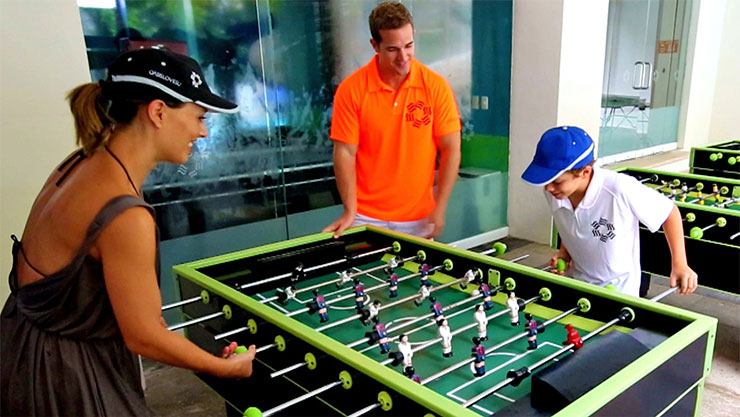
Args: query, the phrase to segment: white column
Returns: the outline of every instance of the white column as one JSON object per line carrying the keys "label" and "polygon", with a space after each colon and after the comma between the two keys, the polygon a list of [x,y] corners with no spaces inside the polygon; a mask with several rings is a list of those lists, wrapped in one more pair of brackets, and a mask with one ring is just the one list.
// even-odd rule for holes
{"label": "white column", "polygon": [[605,55],[606,34],[608,19],[608,0],[516,0],[513,5],[512,59],[508,215],[510,235],[542,243],[549,243],[551,236],[551,215],[546,205],[541,187],[529,186],[521,180],[520,175],[531,160],[541,134],[550,127],[567,124],[580,126],[590,134],[598,146],[599,118]]}
{"label": "white column", "polygon": [[[725,0],[713,0],[693,2],[687,59],[681,113],[679,120],[679,146],[687,150],[694,146],[699,146],[710,142],[710,128],[715,110],[724,118],[723,122],[734,124],[735,129],[722,128],[722,131],[734,130],[736,135],[740,135],[738,128],[737,92],[739,91],[738,68],[730,65],[738,62],[738,41],[736,24],[739,13],[736,0],[728,3],[736,3],[730,8]],[[735,39],[722,39],[725,22],[732,22],[726,33],[736,33]],[[717,79],[721,55],[729,66],[722,68],[722,79]],[[734,10],[734,16],[725,15],[725,11]],[[713,138],[713,142],[732,138]],[[715,104],[715,93],[721,101]],[[719,130],[720,124],[715,127]]]}
{"label": "white column", "polygon": [[11,233],[21,235],[31,204],[50,172],[60,160],[75,148],[75,141],[73,121],[65,100],[66,93],[79,84],[90,81],[90,77],[79,11],[75,0],[1,0],[0,5],[0,282],[0,304],[4,304],[9,292],[7,277],[11,266]]}

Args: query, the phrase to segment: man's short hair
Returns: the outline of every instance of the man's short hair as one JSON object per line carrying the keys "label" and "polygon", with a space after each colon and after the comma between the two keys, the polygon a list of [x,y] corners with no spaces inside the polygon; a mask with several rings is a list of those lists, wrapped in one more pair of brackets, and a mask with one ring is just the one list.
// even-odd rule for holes
{"label": "man's short hair", "polygon": [[382,40],[380,34],[380,30],[397,29],[409,24],[413,26],[413,22],[411,14],[405,6],[399,2],[395,1],[387,1],[381,3],[372,10],[369,17],[369,24],[372,37],[375,42],[379,44]]}

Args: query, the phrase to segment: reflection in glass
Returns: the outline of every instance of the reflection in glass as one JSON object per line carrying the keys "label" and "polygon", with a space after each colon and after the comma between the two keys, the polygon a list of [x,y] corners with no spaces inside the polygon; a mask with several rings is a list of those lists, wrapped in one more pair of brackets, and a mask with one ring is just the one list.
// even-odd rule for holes
{"label": "reflection in glass", "polygon": [[[332,143],[328,136],[334,90],[343,78],[369,61],[373,54],[367,20],[377,1],[246,1],[121,1],[116,9],[80,8],[92,76],[95,81],[105,76],[105,68],[120,51],[140,47],[165,47],[191,56],[202,64],[208,83],[214,91],[240,104],[240,111],[234,115],[212,115],[208,117],[209,136],[197,142],[189,162],[181,165],[161,165],[152,172],[144,184],[145,197],[155,208],[163,239],[185,236],[262,220],[281,219],[288,215],[341,204],[333,178]],[[470,130],[471,42],[471,0],[414,2],[405,2],[414,15],[416,30],[416,54],[418,59],[445,77],[453,87],[464,122]]]}

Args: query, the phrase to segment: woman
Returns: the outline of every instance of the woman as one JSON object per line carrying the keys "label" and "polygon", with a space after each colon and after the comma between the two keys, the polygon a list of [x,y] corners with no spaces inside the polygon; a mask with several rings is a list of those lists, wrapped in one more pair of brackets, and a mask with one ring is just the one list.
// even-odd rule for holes
{"label": "woman", "polygon": [[237,112],[237,105],[212,94],[197,63],[187,57],[152,48],[124,53],[111,65],[106,81],[79,86],[68,94],[80,150],[72,154],[51,174],[33,204],[21,241],[14,236],[13,264],[10,276],[11,294],[2,312],[0,415],[148,415],[135,354],[172,365],[227,378],[239,378],[251,376],[255,347],[240,355],[234,355],[235,343],[225,348],[221,358],[212,355],[167,328],[161,316],[161,298],[158,285],[158,239],[153,208],[141,199],[141,183],[158,162],[186,163],[194,141],[208,135],[204,120],[206,111]]}

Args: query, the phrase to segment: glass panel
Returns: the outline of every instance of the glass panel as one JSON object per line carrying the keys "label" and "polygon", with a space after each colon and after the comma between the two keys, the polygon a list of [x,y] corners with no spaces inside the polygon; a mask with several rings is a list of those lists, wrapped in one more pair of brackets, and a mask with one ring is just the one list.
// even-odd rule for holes
{"label": "glass panel", "polygon": [[[280,88],[265,82],[261,30],[269,31],[269,15],[259,16],[256,2],[119,1],[116,11],[116,30],[107,29],[104,36],[109,38],[107,50],[89,49],[88,54],[95,57],[94,75],[98,78],[104,76],[104,68],[119,51],[142,47],[160,46],[191,56],[200,62],[212,90],[240,104],[240,112],[234,115],[215,114],[208,117],[209,136],[196,142],[189,162],[181,165],[161,164],[150,173],[144,184],[145,199],[155,207],[163,240],[196,234],[241,224],[285,217],[281,150],[282,146],[277,133],[281,123],[274,97],[281,93]],[[103,22],[93,17],[96,9],[81,8],[88,47],[95,27],[113,23],[111,19]]]}
{"label": "glass panel", "polygon": [[603,163],[674,148],[677,141],[678,119],[680,108],[680,89],[683,79],[687,25],[690,4],[689,0],[610,0],[601,124],[598,154]]}
{"label": "glass panel", "polygon": [[[94,80],[105,77],[105,68],[120,51],[132,48],[160,46],[195,57],[202,64],[211,89],[241,104],[237,115],[213,115],[209,117],[209,138],[198,141],[190,161],[180,166],[164,165],[157,167],[144,183],[145,198],[155,206],[164,241],[244,224],[280,220],[286,223],[276,240],[318,231],[323,224],[332,221],[340,201],[333,178],[332,143],[328,136],[334,90],[342,79],[370,60],[374,53],[369,43],[368,15],[378,1],[273,1],[269,0],[219,1],[174,1],[116,0],[114,9],[80,8]],[[472,38],[472,0],[404,2],[414,15],[416,26],[416,57],[449,80],[458,101],[467,139],[474,135],[471,119]],[[510,51],[510,27],[511,1],[500,1],[486,13],[501,13],[507,24],[501,50]],[[508,114],[508,103],[499,103],[491,90],[491,115]],[[508,132],[486,129],[484,135],[496,135],[497,144],[505,142]],[[509,53],[504,53],[506,76],[501,88],[508,93]],[[484,232],[472,229],[467,234]]]}

